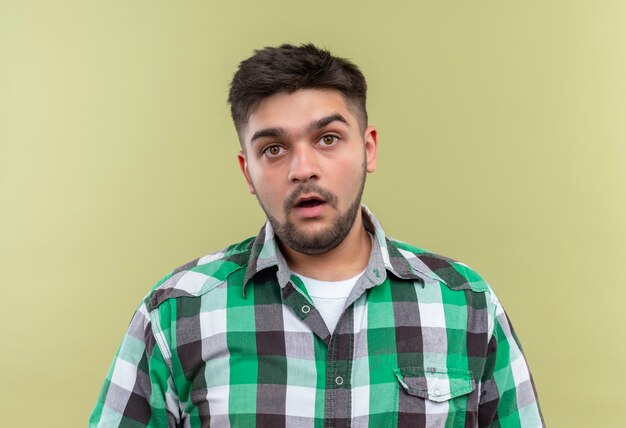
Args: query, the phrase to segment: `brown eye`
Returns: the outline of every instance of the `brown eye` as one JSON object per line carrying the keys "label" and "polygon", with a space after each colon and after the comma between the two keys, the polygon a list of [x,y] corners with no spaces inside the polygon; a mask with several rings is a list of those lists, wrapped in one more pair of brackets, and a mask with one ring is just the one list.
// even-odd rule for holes
{"label": "brown eye", "polygon": [[280,148],[277,146],[273,146],[268,149],[269,154],[274,155],[278,155],[280,152]]}
{"label": "brown eye", "polygon": [[332,135],[326,135],[321,138],[321,143],[328,146],[333,144],[337,141],[337,137],[336,137]]}
{"label": "brown eye", "polygon": [[263,154],[269,157],[274,157],[278,156],[282,154],[284,149],[281,146],[277,145],[272,145],[263,150]]}

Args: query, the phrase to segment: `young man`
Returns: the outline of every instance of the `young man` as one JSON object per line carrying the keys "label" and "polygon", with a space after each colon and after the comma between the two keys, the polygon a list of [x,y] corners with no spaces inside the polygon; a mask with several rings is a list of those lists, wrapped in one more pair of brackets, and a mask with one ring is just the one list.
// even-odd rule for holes
{"label": "young man", "polygon": [[164,427],[293,426],[539,427],[544,426],[535,391],[520,345],[496,296],[480,276],[465,265],[388,238],[372,213],[360,203],[366,174],[376,169],[378,139],[375,128],[367,125],[365,79],[356,66],[312,45],[265,48],[241,63],[232,83],[229,100],[240,141],[239,166],[268,219],[259,235],[178,268],[154,287],[136,313],[110,371],[90,420],[90,426]]}

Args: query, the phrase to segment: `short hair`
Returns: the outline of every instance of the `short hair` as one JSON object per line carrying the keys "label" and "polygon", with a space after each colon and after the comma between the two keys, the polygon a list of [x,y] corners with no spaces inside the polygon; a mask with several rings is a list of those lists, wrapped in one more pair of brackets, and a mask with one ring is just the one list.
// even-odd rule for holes
{"label": "short hair", "polygon": [[317,47],[312,44],[303,44],[299,46],[283,44],[277,47],[267,47],[255,51],[251,57],[241,62],[232,80],[228,98],[235,127],[241,138],[241,133],[254,109],[263,99],[278,93],[292,93],[301,89],[333,89],[339,91],[344,97],[348,106],[356,115],[362,130],[367,126],[366,96],[367,88],[365,77],[356,65],[346,59],[334,56],[328,51]]}

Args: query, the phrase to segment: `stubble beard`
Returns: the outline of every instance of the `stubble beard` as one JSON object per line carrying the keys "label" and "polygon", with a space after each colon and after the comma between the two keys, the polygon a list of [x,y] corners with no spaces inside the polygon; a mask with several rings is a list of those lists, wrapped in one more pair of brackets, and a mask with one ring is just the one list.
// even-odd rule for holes
{"label": "stubble beard", "polygon": [[341,244],[349,233],[353,226],[361,206],[361,199],[365,184],[366,172],[364,168],[360,187],[354,200],[345,212],[340,214],[333,224],[316,233],[310,233],[302,230],[289,220],[289,211],[294,208],[290,201],[294,200],[298,195],[310,192],[319,194],[332,206],[336,207],[336,197],[313,183],[308,183],[296,190],[287,200],[285,204],[286,221],[282,223],[268,213],[262,203],[260,203],[276,235],[282,243],[297,252],[308,255],[319,255],[329,252]]}

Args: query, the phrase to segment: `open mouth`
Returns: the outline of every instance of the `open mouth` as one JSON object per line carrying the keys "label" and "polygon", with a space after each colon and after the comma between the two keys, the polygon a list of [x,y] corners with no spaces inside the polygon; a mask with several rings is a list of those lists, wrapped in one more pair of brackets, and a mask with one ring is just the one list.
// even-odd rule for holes
{"label": "open mouth", "polygon": [[336,207],[336,199],[332,193],[313,184],[304,184],[301,188],[297,189],[289,197],[287,201],[286,210],[294,210],[290,213],[294,216],[293,220],[297,219],[304,220],[320,220],[331,213],[330,209]]}
{"label": "open mouth", "polygon": [[315,207],[321,205],[325,203],[323,200],[315,198],[311,198],[313,199],[307,199],[299,202],[296,206],[296,207],[301,208],[308,208]]}
{"label": "open mouth", "polygon": [[299,216],[303,218],[316,218],[323,214],[324,208],[327,203],[321,196],[317,195],[309,195],[300,197],[296,202],[294,206]]}

